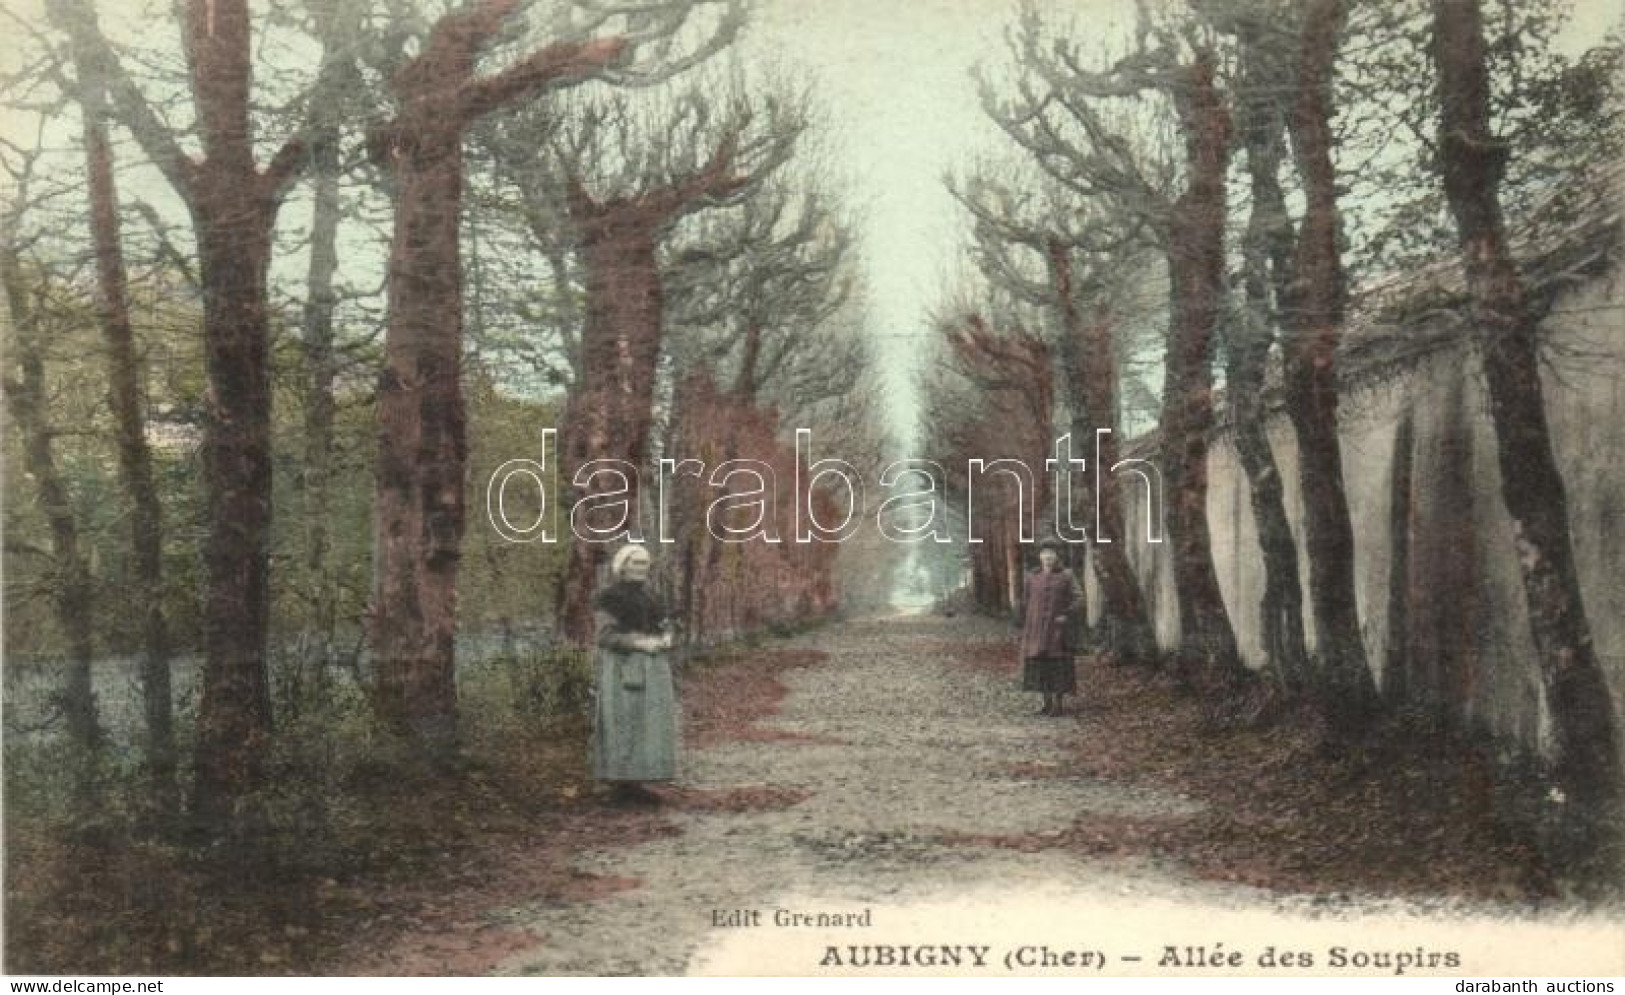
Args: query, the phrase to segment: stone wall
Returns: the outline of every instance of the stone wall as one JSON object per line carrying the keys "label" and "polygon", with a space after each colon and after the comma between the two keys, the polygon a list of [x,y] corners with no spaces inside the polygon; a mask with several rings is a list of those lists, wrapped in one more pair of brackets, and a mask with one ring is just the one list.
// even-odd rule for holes
{"label": "stone wall", "polygon": [[[1491,733],[1508,746],[1549,752],[1549,722],[1537,673],[1509,520],[1500,497],[1500,477],[1483,379],[1469,336],[1448,324],[1460,318],[1442,311],[1422,324],[1381,332],[1401,344],[1387,361],[1368,365],[1343,395],[1340,421],[1343,464],[1354,531],[1358,609],[1369,659],[1381,686],[1442,719]],[[1599,657],[1608,674],[1617,716],[1625,714],[1625,275],[1617,261],[1557,294],[1546,323],[1549,363],[1544,375],[1547,409],[1566,486],[1579,573]],[[1259,605],[1265,583],[1246,481],[1227,430],[1220,431],[1210,452],[1208,512],[1219,579],[1242,652],[1250,667],[1264,663]],[[1155,615],[1158,642],[1167,649],[1178,643],[1179,619],[1173,588],[1169,543],[1147,544],[1145,487],[1124,477],[1130,534],[1123,538]],[[1300,550],[1300,577],[1306,586],[1309,572],[1301,544],[1302,513],[1295,440],[1285,417],[1277,412],[1268,429],[1284,482],[1286,506]],[[1312,648],[1316,639],[1305,590],[1305,627]],[[1090,614],[1098,616],[1099,591],[1090,578]]]}

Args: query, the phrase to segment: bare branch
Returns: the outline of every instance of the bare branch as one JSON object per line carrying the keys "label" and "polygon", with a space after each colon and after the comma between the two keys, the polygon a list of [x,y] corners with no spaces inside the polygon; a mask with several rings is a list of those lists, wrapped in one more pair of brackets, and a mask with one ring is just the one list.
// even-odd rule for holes
{"label": "bare branch", "polygon": [[475,79],[464,84],[463,113],[467,119],[480,117],[494,110],[549,88],[568,85],[594,76],[621,60],[630,50],[629,39],[607,36],[582,43],[558,42],[538,50],[522,61],[494,75]]}
{"label": "bare branch", "polygon": [[193,198],[197,177],[197,163],[181,149],[174,136],[124,69],[117,55],[101,33],[94,8],[87,0],[48,0],[47,12],[54,25],[66,34],[77,51],[77,63],[101,77],[100,82],[112,101],[114,114],[131,133],[147,156],[160,170],[183,199]]}

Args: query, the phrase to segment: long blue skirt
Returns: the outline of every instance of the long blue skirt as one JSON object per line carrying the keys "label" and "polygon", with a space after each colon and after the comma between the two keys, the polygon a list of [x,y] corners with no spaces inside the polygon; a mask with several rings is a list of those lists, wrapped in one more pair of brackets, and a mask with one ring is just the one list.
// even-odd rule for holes
{"label": "long blue skirt", "polygon": [[671,781],[677,778],[679,712],[669,659],[665,653],[624,652],[600,648],[597,653],[595,718],[592,745],[594,778],[610,781]]}

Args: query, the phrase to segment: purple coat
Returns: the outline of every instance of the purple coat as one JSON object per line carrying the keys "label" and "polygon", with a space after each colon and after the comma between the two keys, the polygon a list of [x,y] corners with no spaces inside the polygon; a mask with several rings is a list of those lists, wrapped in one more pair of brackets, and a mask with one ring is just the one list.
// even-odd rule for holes
{"label": "purple coat", "polygon": [[1021,652],[1023,659],[1037,657],[1070,657],[1075,650],[1073,634],[1082,600],[1082,592],[1070,570],[1062,568],[1052,572],[1040,568],[1026,574],[1024,578],[1022,604],[1019,616],[1022,622]]}

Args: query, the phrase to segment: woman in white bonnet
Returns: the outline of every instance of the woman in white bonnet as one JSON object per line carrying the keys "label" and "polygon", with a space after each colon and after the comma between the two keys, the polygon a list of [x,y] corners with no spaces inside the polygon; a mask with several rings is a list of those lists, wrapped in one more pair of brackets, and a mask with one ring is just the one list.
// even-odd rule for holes
{"label": "woman in white bonnet", "polygon": [[630,543],[617,551],[611,562],[611,583],[594,599],[597,651],[595,720],[592,743],[594,777],[612,784],[618,802],[657,804],[661,798],[645,786],[646,782],[675,781],[679,714],[668,653],[672,644],[663,611],[648,586],[652,558],[645,547]]}

